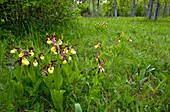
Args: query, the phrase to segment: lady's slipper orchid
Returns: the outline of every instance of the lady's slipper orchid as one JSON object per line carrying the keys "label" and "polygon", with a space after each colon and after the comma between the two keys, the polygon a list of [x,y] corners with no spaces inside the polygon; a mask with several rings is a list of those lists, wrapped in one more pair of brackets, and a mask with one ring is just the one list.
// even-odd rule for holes
{"label": "lady's slipper orchid", "polygon": [[53,66],[49,66],[48,71],[49,74],[53,74],[54,70],[54,67]]}
{"label": "lady's slipper orchid", "polygon": [[69,48],[67,44],[64,49],[65,52],[68,53]]}
{"label": "lady's slipper orchid", "polygon": [[58,49],[57,45],[55,45],[51,48],[51,52],[55,53],[53,54],[58,54]]}
{"label": "lady's slipper orchid", "polygon": [[42,74],[48,76],[48,72],[46,70],[47,66],[46,65],[42,67]]}
{"label": "lady's slipper orchid", "polygon": [[99,68],[98,73],[104,73],[105,69],[104,71],[104,68],[101,67],[104,65],[104,62],[102,62],[99,64]]}
{"label": "lady's slipper orchid", "polygon": [[93,47],[97,49],[101,47],[101,43],[99,43]]}
{"label": "lady's slipper orchid", "polygon": [[128,42],[132,42],[132,38],[131,40],[129,37]]}
{"label": "lady's slipper orchid", "polygon": [[67,60],[63,60],[62,64],[66,64],[67,62]]}
{"label": "lady's slipper orchid", "polygon": [[52,38],[52,42],[55,46],[56,44],[56,35],[53,35]]}
{"label": "lady's slipper orchid", "polygon": [[23,57],[24,56],[24,52],[22,50],[19,54],[19,57]]}
{"label": "lady's slipper orchid", "polygon": [[34,56],[34,52],[30,52],[30,55],[33,56]]}
{"label": "lady's slipper orchid", "polygon": [[40,53],[39,58],[42,60],[44,60],[44,54],[42,53]]}
{"label": "lady's slipper orchid", "polygon": [[56,50],[57,49],[53,46],[51,49],[52,52],[55,52]]}
{"label": "lady's slipper orchid", "polygon": [[76,54],[76,52],[72,47],[71,52],[71,54]]}
{"label": "lady's slipper orchid", "polygon": [[72,59],[72,57],[70,55],[68,59],[70,62]]}
{"label": "lady's slipper orchid", "polygon": [[12,54],[13,54],[17,52],[17,49],[14,48],[14,49],[9,52]]}
{"label": "lady's slipper orchid", "polygon": [[34,61],[33,64],[34,66],[38,66],[38,61],[36,57],[34,57]]}
{"label": "lady's slipper orchid", "polygon": [[63,40],[60,38],[58,41],[58,45],[62,45],[63,44]]}
{"label": "lady's slipper orchid", "polygon": [[49,44],[49,45],[53,43],[50,39],[49,37],[47,40],[47,44]]}
{"label": "lady's slipper orchid", "polygon": [[38,66],[38,62],[35,60],[33,63],[33,64],[35,67]]}
{"label": "lady's slipper orchid", "polygon": [[31,46],[31,48],[29,48],[29,53],[32,57],[34,54],[34,50]]}
{"label": "lady's slipper orchid", "polygon": [[105,71],[104,68],[100,67],[99,66],[99,71],[97,72],[102,73]]}
{"label": "lady's slipper orchid", "polygon": [[47,32],[46,36],[46,40],[47,44],[52,44],[52,42],[49,35],[48,34]]}
{"label": "lady's slipper orchid", "polygon": [[22,58],[21,63],[24,65],[28,66],[30,64],[28,60],[26,58]]}

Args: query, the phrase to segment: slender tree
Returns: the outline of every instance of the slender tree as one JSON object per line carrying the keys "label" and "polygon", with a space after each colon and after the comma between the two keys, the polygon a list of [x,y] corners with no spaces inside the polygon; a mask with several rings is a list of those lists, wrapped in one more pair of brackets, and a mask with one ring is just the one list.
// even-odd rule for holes
{"label": "slender tree", "polygon": [[165,16],[168,16],[169,14],[169,6],[166,6],[165,12]]}
{"label": "slender tree", "polygon": [[117,2],[118,1],[114,0],[113,1],[114,13],[113,14],[116,19],[117,17]]}
{"label": "slender tree", "polygon": [[150,0],[148,10],[148,19],[151,19],[152,13],[153,4],[154,0]]}
{"label": "slender tree", "polygon": [[100,0],[98,0],[97,5],[97,15],[99,18],[100,14]]}
{"label": "slender tree", "polygon": [[136,1],[135,0],[131,0],[131,17],[134,17],[135,16],[136,6]]}
{"label": "slender tree", "polygon": [[160,0],[157,0],[156,7],[154,14],[154,20],[156,20],[159,12],[160,6]]}
{"label": "slender tree", "polygon": [[168,0],[165,0],[164,3],[165,5],[164,6],[163,17],[169,16],[168,15],[169,11]]}
{"label": "slender tree", "polygon": [[95,15],[94,2],[94,0],[92,0],[92,17],[96,16]]}
{"label": "slender tree", "polygon": [[147,9],[146,8],[147,2],[148,1],[144,0],[144,15],[146,18],[147,14]]}
{"label": "slender tree", "polygon": [[78,8],[77,7],[77,0],[74,0],[74,9]]}

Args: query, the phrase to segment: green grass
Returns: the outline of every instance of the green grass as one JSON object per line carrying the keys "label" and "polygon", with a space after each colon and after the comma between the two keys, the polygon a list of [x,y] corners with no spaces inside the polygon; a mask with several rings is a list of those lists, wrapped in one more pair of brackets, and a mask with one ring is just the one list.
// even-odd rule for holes
{"label": "green grass", "polygon": [[[49,34],[55,32],[58,37],[63,37],[65,41],[72,45],[77,45],[73,48],[78,52],[75,59],[75,64],[71,65],[72,68],[64,67],[60,72],[63,77],[57,77],[63,79],[60,89],[66,91],[63,94],[63,105],[61,104],[64,111],[74,111],[74,107],[76,107],[83,111],[103,111],[107,112],[120,111],[138,111],[136,112],[149,111],[151,112],[156,111],[163,111],[167,112],[170,111],[170,80],[170,52],[170,28],[169,26],[170,18],[159,19],[156,21],[147,20],[146,18],[81,18],[74,24],[66,25],[63,27],[57,27],[52,30],[48,30]],[[26,109],[29,110],[41,111],[49,110],[53,111],[58,109],[54,102],[59,100],[54,98],[56,94],[54,91],[51,91],[46,83],[37,84],[37,92],[31,95],[27,91],[35,85],[29,86],[23,81],[21,85],[17,78],[10,76],[18,74],[19,68],[13,69],[9,68],[11,63],[15,61],[8,53],[12,48],[12,44],[26,49],[30,47],[34,47],[36,51],[41,52],[39,51],[47,52],[46,46],[42,43],[45,41],[45,32],[42,34],[32,31],[32,32],[19,40],[15,37],[8,35],[8,38],[2,40],[0,44],[0,49],[2,52],[0,56],[0,75],[1,73],[0,82],[0,104],[2,104],[0,110],[8,110],[13,109],[17,111],[18,107],[22,110]],[[105,74],[97,74],[97,70],[92,70],[99,65],[95,62],[97,52],[100,52],[100,58],[104,63]],[[19,85],[24,88],[24,92],[20,100],[17,96],[16,90],[17,88],[15,85]],[[101,47],[95,50],[94,46],[99,42],[101,43]],[[107,27],[95,25],[99,23],[107,25]],[[38,78],[39,82],[42,80],[47,80],[49,79]],[[79,76],[73,71],[80,72]],[[128,38],[133,41],[129,43]],[[70,78],[75,75],[75,79]],[[124,33],[120,36],[121,31]],[[26,79],[31,80],[28,76]],[[59,110],[63,110],[59,106]],[[15,84],[14,87],[10,84]],[[21,100],[23,98],[25,102]]]}

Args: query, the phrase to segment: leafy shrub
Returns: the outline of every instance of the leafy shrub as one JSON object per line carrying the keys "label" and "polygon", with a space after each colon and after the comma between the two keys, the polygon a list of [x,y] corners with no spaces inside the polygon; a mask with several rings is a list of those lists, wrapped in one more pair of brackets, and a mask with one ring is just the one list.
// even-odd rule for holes
{"label": "leafy shrub", "polygon": [[0,5],[0,10],[2,13],[0,16],[0,20],[2,21],[0,25],[4,28],[3,29],[11,30],[14,34],[17,34],[30,33],[31,28],[33,30],[39,29],[37,30],[40,31],[39,27],[41,27],[42,30],[46,30],[55,25],[60,25],[60,23],[66,21],[76,18],[79,12],[75,11],[74,10],[72,2],[63,0],[58,0],[54,1],[48,0],[42,1],[44,0],[36,1],[32,0],[30,1],[26,1],[18,0],[20,1],[10,0],[5,0],[7,1],[3,1]]}

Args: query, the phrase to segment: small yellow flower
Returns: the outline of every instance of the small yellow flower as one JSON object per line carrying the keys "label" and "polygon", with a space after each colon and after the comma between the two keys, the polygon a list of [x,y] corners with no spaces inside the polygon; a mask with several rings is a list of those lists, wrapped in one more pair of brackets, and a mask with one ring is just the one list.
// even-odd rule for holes
{"label": "small yellow flower", "polygon": [[44,60],[44,56],[43,53],[40,53],[40,59],[43,60]]}
{"label": "small yellow flower", "polygon": [[67,53],[68,53],[68,50],[63,50]]}
{"label": "small yellow flower", "polygon": [[99,62],[99,58],[96,58],[96,62]]}
{"label": "small yellow flower", "polygon": [[52,66],[48,68],[48,70],[49,74],[53,74],[54,70],[54,67]]}
{"label": "small yellow flower", "polygon": [[129,38],[128,41],[131,42],[133,41]]}
{"label": "small yellow flower", "polygon": [[39,59],[44,60],[44,56],[43,55],[39,57],[41,58]]}
{"label": "small yellow flower", "polygon": [[9,52],[12,54],[16,53],[16,51],[18,50],[14,49]]}
{"label": "small yellow flower", "polygon": [[96,48],[96,49],[101,47],[101,43],[99,43],[93,47]]}
{"label": "small yellow flower", "polygon": [[93,47],[97,49],[98,48],[98,44]]}
{"label": "small yellow flower", "polygon": [[28,60],[26,58],[22,58],[22,61],[21,61],[23,65],[27,65],[28,66],[30,64]]}
{"label": "small yellow flower", "polygon": [[32,56],[34,56],[34,53],[31,49],[30,54]]}
{"label": "small yellow flower", "polygon": [[100,67],[99,69],[100,73],[103,73],[105,71],[104,68]]}
{"label": "small yellow flower", "polygon": [[24,52],[22,50],[19,55],[19,57],[23,57],[24,56]]}
{"label": "small yellow flower", "polygon": [[68,53],[69,49],[68,45],[66,45],[64,49],[65,53]]}
{"label": "small yellow flower", "polygon": [[66,48],[64,49],[65,53],[68,53],[68,49]]}
{"label": "small yellow flower", "polygon": [[52,52],[56,52],[56,47],[54,45],[51,49]]}
{"label": "small yellow flower", "polygon": [[33,63],[34,66],[38,66],[38,63],[36,59]]}
{"label": "small yellow flower", "polygon": [[63,43],[61,39],[59,39],[58,44],[61,45],[63,44],[61,43]]}
{"label": "small yellow flower", "polygon": [[71,54],[76,54],[76,51],[73,49],[71,49]]}
{"label": "small yellow flower", "polygon": [[65,60],[61,63],[66,64],[67,62],[67,60]]}
{"label": "small yellow flower", "polygon": [[73,59],[72,58],[70,55],[68,59],[69,61]]}
{"label": "small yellow flower", "polygon": [[51,38],[48,38],[47,43],[48,45],[49,43],[49,45],[53,43],[50,39]]}

